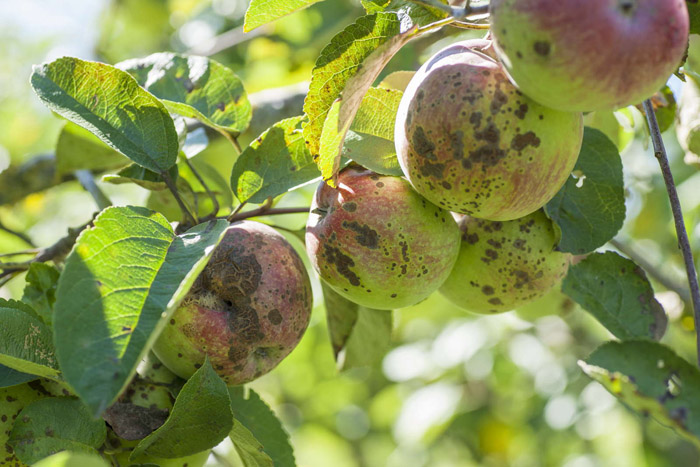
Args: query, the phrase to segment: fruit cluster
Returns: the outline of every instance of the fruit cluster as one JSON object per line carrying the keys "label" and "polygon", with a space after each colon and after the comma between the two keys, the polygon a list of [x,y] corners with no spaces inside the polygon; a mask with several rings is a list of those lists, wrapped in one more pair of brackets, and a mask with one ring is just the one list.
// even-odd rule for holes
{"label": "fruit cluster", "polygon": [[[491,39],[458,42],[434,54],[416,73],[405,90],[396,118],[395,141],[397,156],[405,178],[379,174],[352,163],[339,173],[336,189],[322,182],[316,191],[306,229],[306,249],[312,265],[323,281],[344,298],[368,308],[390,310],[414,305],[438,290],[457,306],[476,313],[495,313],[514,309],[542,297],[565,277],[572,255],[557,251],[558,231],[541,208],[558,192],[573,171],[583,139],[583,112],[614,108],[637,103],[657,91],[680,63],[688,40],[688,14],[683,0],[491,0]],[[154,353],[179,377],[189,378],[208,356],[216,370],[228,384],[244,384],[271,370],[296,346],[308,325],[312,302],[309,279],[300,257],[279,233],[259,223],[246,221],[232,225],[210,262],[155,344]],[[655,41],[645,40],[653,30]]]}
{"label": "fruit cluster", "polygon": [[[306,234],[307,251],[317,272],[337,293],[358,304],[379,309],[401,308],[418,302],[437,290],[461,308],[482,314],[511,310],[543,296],[566,275],[571,255],[557,251],[558,232],[541,208],[559,191],[573,170],[582,144],[583,127],[582,112],[614,109],[639,102],[657,91],[681,62],[687,43],[689,23],[686,7],[681,0],[593,0],[585,2],[553,0],[492,0],[490,4],[491,40],[471,40],[450,45],[429,58],[408,84],[397,112],[395,142],[399,162],[412,190],[403,178],[378,175],[352,166],[340,173],[337,191],[322,184],[317,191]],[[460,218],[461,241],[455,233],[458,226],[446,210]],[[653,31],[654,41],[646,40]]]}

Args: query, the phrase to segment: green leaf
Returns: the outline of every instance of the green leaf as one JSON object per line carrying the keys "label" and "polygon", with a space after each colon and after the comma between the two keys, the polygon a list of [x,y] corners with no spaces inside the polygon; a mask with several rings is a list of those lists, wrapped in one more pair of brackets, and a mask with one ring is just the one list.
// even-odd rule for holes
{"label": "green leaf", "polygon": [[580,368],[590,377],[600,383],[628,407],[645,417],[651,416],[662,424],[671,428],[700,446],[700,397],[700,373],[698,369],[681,358],[669,348],[661,344],[643,340],[633,340],[625,342],[609,342],[596,349],[586,362],[579,361]]}
{"label": "green leaf", "polygon": [[57,284],[60,274],[56,268],[50,265],[43,263],[36,262],[31,264],[28,272],[26,276],[26,283],[22,299],[23,302],[28,304],[39,316],[45,324],[51,325],[52,321],[53,308]]}
{"label": "green leaf", "polygon": [[30,82],[34,90],[47,107],[67,119],[89,130],[105,143],[138,164],[157,172],[167,170],[175,163],[178,150],[178,139],[172,119],[163,104],[151,94],[142,89],[129,74],[112,66],[101,63],[85,61],[70,57],[63,57],[52,62],[34,67]]}
{"label": "green leaf", "polygon": [[208,359],[204,363],[185,384],[179,393],[169,417],[162,426],[141,441],[131,454],[131,460],[143,454],[166,458],[175,458],[188,456],[214,447],[226,437],[233,427],[233,419],[228,391],[226,385],[213,369]]}
{"label": "green leaf", "polygon": [[130,72],[145,89],[163,101],[169,110],[183,116],[197,119],[215,129],[239,133],[246,129],[252,116],[252,108],[241,80],[232,70],[209,58],[200,56],[192,56],[163,52],[140,59],[129,60],[116,65],[121,69]]}
{"label": "green leaf", "polygon": [[334,186],[340,163],[340,155],[344,138],[368,89],[389,60],[412,36],[414,29],[402,30],[399,19],[395,13],[379,13],[362,17],[335,36],[323,50],[316,63],[304,105],[304,111],[310,120],[304,125],[303,133],[309,149],[325,180]]}
{"label": "green leaf", "polygon": [[8,387],[18,385],[27,382],[32,381],[38,378],[38,376],[30,374],[17,371],[4,365],[0,365],[0,388]]}
{"label": "green leaf", "polygon": [[[146,205],[150,209],[160,213],[172,222],[181,221],[184,216],[177,202],[169,190],[162,190],[160,191],[152,191],[149,196]],[[196,195],[191,185],[183,176],[179,176],[176,182],[176,188],[182,200],[191,212],[197,211],[198,214],[208,214],[194,208],[198,206],[198,195]]]}
{"label": "green leaf", "polygon": [[105,210],[94,220],[94,227],[83,232],[67,260],[58,285],[54,315],[54,337],[57,355],[65,378],[95,415],[99,415],[115,400],[131,379],[137,366],[208,260],[228,224],[223,220],[199,225],[176,237],[163,215],[138,207],[113,207]]}
{"label": "green leaf", "polygon": [[258,27],[271,22],[302,9],[306,8],[322,0],[251,0],[245,15],[244,28],[244,32],[249,32]]}
{"label": "green leaf", "polygon": [[129,160],[121,154],[105,144],[96,136],[89,131],[71,122],[66,122],[59,135],[56,147],[56,171],[59,176],[70,174],[77,170],[92,170],[97,171],[117,168],[128,164]]}
{"label": "green leaf", "polygon": [[403,172],[399,164],[394,143],[395,142],[389,140],[363,133],[355,132],[351,130],[347,132],[343,148],[343,156],[351,159],[363,166],[373,171],[384,175],[403,176]]}
{"label": "green leaf", "polygon": [[275,197],[317,178],[320,174],[306,146],[300,127],[303,117],[294,117],[277,122],[247,147],[239,157],[234,165],[231,176],[231,188],[240,202],[262,203],[269,197]]}
{"label": "green leaf", "polygon": [[686,0],[686,4],[688,8],[689,15],[690,21],[690,34],[700,34],[700,4],[694,0]]}
{"label": "green leaf", "polygon": [[272,459],[264,452],[264,448],[248,429],[244,427],[242,423],[235,421],[233,428],[229,436],[241,460],[244,467],[274,467]]}
{"label": "green leaf", "polygon": [[401,176],[404,175],[397,159],[394,141],[394,127],[399,104],[403,93],[400,91],[383,88],[370,88],[364,97],[349,131],[346,136],[343,148],[343,155],[366,167],[380,174]]}
{"label": "green leaf", "polygon": [[28,305],[17,301],[0,299],[0,350],[0,364],[7,366],[21,372],[42,376],[56,378],[59,374],[59,368],[55,356],[51,330]]}
{"label": "green leaf", "polygon": [[561,189],[545,207],[545,212],[561,229],[561,239],[558,247],[561,251],[579,254],[590,252],[603,245],[613,238],[622,226],[625,218],[625,206],[622,164],[616,145],[599,130],[586,127],[584,131],[583,145],[572,175]]}
{"label": "green leaf", "polygon": [[672,90],[666,84],[659,92],[659,94],[651,97],[651,101],[654,107],[655,115],[656,115],[660,130],[662,133],[668,130],[675,122],[677,111],[677,103]]}
{"label": "green leaf", "polygon": [[75,452],[62,451],[41,460],[34,464],[34,467],[109,467],[109,464],[103,458],[98,455]]}
{"label": "green leaf", "polygon": [[77,399],[60,397],[42,399],[34,402],[23,408],[14,424],[8,443],[13,448],[18,459],[27,464],[31,464],[59,451],[65,450],[90,454],[97,454],[97,450],[105,440],[106,434],[106,427],[103,419],[93,419],[87,408]]}
{"label": "green leaf", "polygon": [[[409,0],[361,0],[363,6],[368,14],[375,13],[382,11],[387,12],[396,12],[401,20],[413,24],[420,26],[424,26],[430,24],[447,17],[447,13],[440,10],[423,5],[419,5]],[[444,4],[448,4],[447,0],[440,0]]]}
{"label": "green leaf", "polygon": [[591,254],[579,263],[571,267],[562,284],[562,291],[590,313],[613,334],[620,339],[647,338],[658,340],[663,336],[667,326],[667,317],[661,305],[654,297],[654,292],[644,271],[633,262],[613,252]]}
{"label": "green leaf", "polygon": [[294,452],[289,440],[289,436],[283,428],[281,423],[269,407],[254,390],[249,389],[246,397],[244,387],[229,387],[229,392],[231,400],[231,405],[236,423],[240,422],[264,447],[264,451],[272,460],[275,467],[295,467]]}
{"label": "green leaf", "polygon": [[[120,170],[117,174],[107,174],[102,177],[102,181],[114,184],[120,184],[133,183],[152,191],[158,191],[167,189],[167,186],[163,180],[162,176],[158,173],[149,170],[136,164],[132,164]],[[179,174],[177,164],[167,171],[173,180],[177,180]]]}
{"label": "green leaf", "polygon": [[330,337],[338,367],[340,371],[363,366],[376,366],[390,348],[391,344],[392,325],[392,312],[384,310],[376,310],[364,307],[354,303],[339,295],[328,286],[322,282],[323,292]]}

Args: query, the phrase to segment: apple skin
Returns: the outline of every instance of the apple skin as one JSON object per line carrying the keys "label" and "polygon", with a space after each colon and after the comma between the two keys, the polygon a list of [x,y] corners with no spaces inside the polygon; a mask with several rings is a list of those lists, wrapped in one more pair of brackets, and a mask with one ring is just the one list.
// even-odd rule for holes
{"label": "apple skin", "polygon": [[681,63],[688,44],[689,22],[687,7],[683,0],[491,0],[490,5],[490,21],[497,52],[509,75],[521,91],[536,101],[552,108],[569,111],[611,110],[640,102],[658,91]]}
{"label": "apple skin", "polygon": [[426,298],[444,282],[455,262],[459,248],[459,229],[450,214],[427,201],[415,192],[407,181],[400,177],[380,175],[358,166],[350,166],[339,173],[337,190],[322,182],[316,191],[306,229],[306,249],[312,264],[322,279],[339,294],[360,305],[375,309],[395,309],[412,305]]}
{"label": "apple skin", "polygon": [[452,272],[439,291],[456,306],[475,313],[495,313],[509,311],[545,295],[563,279],[567,272],[571,259],[571,254],[555,251],[557,240],[552,221],[540,210],[523,218],[504,222],[465,217],[461,221],[462,240],[459,257]]}
{"label": "apple skin", "polygon": [[71,395],[70,391],[62,384],[54,381],[42,378],[33,381],[13,386],[0,388],[0,466],[24,467],[26,465],[17,458],[14,453],[12,447],[7,444],[12,429],[17,416],[23,408],[34,401],[48,397]]}
{"label": "apple skin", "polygon": [[420,68],[411,81],[402,98],[397,115],[395,130],[395,145],[402,170],[418,193],[443,209],[491,220],[508,220],[522,217],[540,208],[555,195],[568,178],[580,151],[583,135],[583,122],[581,113],[562,112],[543,107],[520,93],[509,81],[500,64],[489,56],[492,42],[483,40],[471,40],[453,44],[437,53]]}
{"label": "apple skin", "polygon": [[215,370],[227,385],[239,385],[253,380],[270,371],[291,352],[301,339],[309,322],[312,305],[312,291],[308,274],[300,257],[286,239],[271,227],[252,221],[242,221],[231,225],[206,266],[181,304],[176,310],[155,343],[153,350],[157,357],[176,375],[187,379],[203,364],[207,355]]}

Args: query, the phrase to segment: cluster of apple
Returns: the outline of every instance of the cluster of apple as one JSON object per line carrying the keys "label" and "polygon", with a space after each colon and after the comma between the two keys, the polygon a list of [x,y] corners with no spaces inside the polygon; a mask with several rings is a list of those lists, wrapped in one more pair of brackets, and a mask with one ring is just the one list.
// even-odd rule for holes
{"label": "cluster of apple", "polygon": [[490,4],[491,40],[475,40],[456,43],[436,53],[418,70],[406,89],[397,114],[394,143],[405,178],[381,176],[353,166],[340,173],[338,190],[320,185],[307,229],[306,247],[319,276],[343,296],[365,307],[395,309],[415,304],[438,290],[456,305],[472,312],[489,313],[511,310],[544,295],[565,276],[571,255],[555,251],[558,240],[553,225],[541,208],[559,191],[573,170],[582,144],[583,127],[582,112],[614,109],[639,102],[656,92],[680,64],[688,42],[688,12],[683,0],[492,0]]}
{"label": "cluster of apple", "polygon": [[[637,103],[657,91],[680,63],[688,40],[688,14],[683,0],[491,0],[490,11],[492,40],[475,40],[453,44],[434,55],[419,69],[406,89],[397,114],[395,137],[397,155],[406,178],[381,175],[354,164],[340,172],[335,189],[321,182],[315,195],[306,229],[306,250],[315,270],[337,293],[360,305],[376,309],[396,309],[414,305],[438,290],[456,305],[474,312],[489,313],[510,310],[541,297],[564,277],[571,257],[556,250],[558,240],[553,224],[541,208],[561,189],[576,163],[583,139],[582,112],[610,109]],[[301,259],[281,234],[259,223],[246,221],[232,225],[202,274],[157,341],[153,351],[178,377],[190,377],[208,356],[214,368],[229,385],[245,383],[271,370],[296,346],[308,324],[312,303],[309,279]]]}

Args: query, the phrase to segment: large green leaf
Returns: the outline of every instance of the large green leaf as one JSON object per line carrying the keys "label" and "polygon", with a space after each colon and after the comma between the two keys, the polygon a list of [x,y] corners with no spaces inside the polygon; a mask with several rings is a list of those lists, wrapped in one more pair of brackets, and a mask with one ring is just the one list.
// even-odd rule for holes
{"label": "large green leaf", "polygon": [[45,324],[51,325],[52,321],[53,306],[55,301],[55,294],[60,272],[53,266],[43,263],[36,262],[31,264],[26,276],[26,283],[22,299],[23,302],[28,304],[39,316]]}
{"label": "large green leaf", "polygon": [[586,362],[580,361],[579,365],[587,375],[601,384],[624,404],[644,417],[651,416],[662,424],[670,427],[700,447],[700,373],[697,368],[687,362],[664,345],[644,340],[633,340],[625,342],[609,342],[596,349]]}
{"label": "large green leaf", "polygon": [[246,130],[252,115],[252,108],[241,80],[232,70],[209,58],[200,56],[191,56],[164,52],[153,54],[142,59],[129,60],[116,65],[121,69],[130,72],[144,88],[163,101],[170,111],[186,117],[195,118],[216,129],[238,133]]}
{"label": "large green leaf", "polygon": [[38,96],[50,109],[67,119],[89,130],[105,143],[140,165],[157,172],[167,170],[175,163],[178,150],[178,139],[172,119],[165,107],[156,97],[142,89],[128,73],[106,64],[86,61],[70,57],[64,57],[46,64],[35,66],[31,78],[31,83]]}
{"label": "large green leaf", "polygon": [[[263,447],[265,452],[272,460],[275,467],[296,467],[294,453],[287,434],[279,420],[265,402],[252,389],[248,389],[246,397],[246,391],[242,386],[228,388],[231,400],[231,405],[235,419],[235,424],[241,423]],[[235,436],[231,441],[236,442]]]}
{"label": "large green leaf", "polygon": [[399,164],[394,143],[393,141],[388,140],[375,136],[350,130],[347,134],[343,146],[343,156],[353,160],[363,166],[377,173],[385,175],[402,176],[403,172]]}
{"label": "large green leaf", "polygon": [[322,0],[251,0],[245,15],[244,28],[244,32],[248,32],[258,27],[276,20],[320,1]]}
{"label": "large green leaf", "polygon": [[660,339],[666,330],[668,320],[662,306],[654,297],[654,292],[644,271],[633,262],[613,252],[591,254],[579,263],[571,267],[562,284],[562,291],[570,297],[590,313],[619,339],[641,338]]}
{"label": "large green leaf", "polygon": [[177,458],[192,455],[214,447],[226,437],[233,427],[233,419],[228,391],[226,385],[213,369],[208,359],[181,388],[170,415],[163,425],[141,441],[131,454],[131,460],[145,453],[152,456],[166,458]]}
{"label": "large green leaf", "polygon": [[59,135],[55,153],[57,174],[61,176],[72,173],[77,170],[100,170],[113,169],[128,164],[129,160],[121,154],[105,144],[96,136],[89,131],[71,122],[66,122]]}
{"label": "large green leaf", "polygon": [[231,174],[231,187],[237,198],[242,202],[262,203],[269,197],[275,197],[319,177],[320,174],[307,148],[300,127],[304,117],[293,117],[276,123],[266,131],[246,148],[236,161]]}
{"label": "large green leaf", "polygon": [[558,246],[561,251],[577,254],[583,254],[594,250],[612,239],[622,226],[625,218],[625,206],[622,164],[616,145],[601,131],[586,126],[584,132],[583,145],[573,173],[562,188],[545,207],[546,214],[561,228],[561,239]]}
{"label": "large green leaf", "polygon": [[42,376],[56,378],[59,374],[59,369],[54,350],[51,329],[45,324],[41,320],[34,310],[22,302],[0,299],[0,360],[1,364],[21,372]]}
{"label": "large green leaf", "polygon": [[344,139],[367,91],[378,75],[391,58],[412,36],[413,29],[402,30],[402,24],[395,13],[378,13],[362,17],[335,36],[323,50],[316,63],[304,105],[304,111],[310,120],[304,125],[303,133],[309,149],[325,180],[334,186],[340,163],[340,156]]}
{"label": "large green leaf", "polygon": [[364,366],[376,366],[391,347],[392,322],[392,311],[370,309],[356,304],[339,295],[328,286],[322,283],[329,332],[338,368],[344,370]]}
{"label": "large green leaf", "polygon": [[97,454],[97,449],[105,442],[106,428],[104,421],[100,419],[93,419],[87,408],[77,399],[61,397],[42,399],[34,402],[23,408],[14,424],[8,443],[12,447],[18,459],[27,464],[32,464],[59,451],[70,451],[91,454]]}
{"label": "large green leaf", "polygon": [[165,217],[141,207],[112,207],[102,212],[94,222],[94,227],[83,232],[68,258],[58,286],[54,315],[54,337],[58,359],[66,380],[96,415],[100,414],[113,402],[128,383],[141,359],[151,346],[158,333],[205,265],[227,226],[226,221],[216,221],[196,226],[181,236],[175,236]]}

